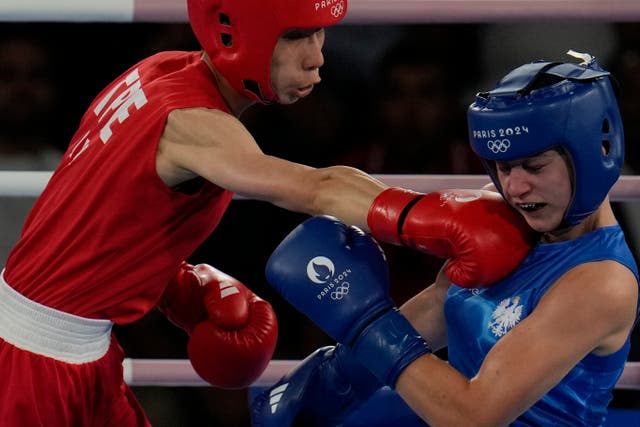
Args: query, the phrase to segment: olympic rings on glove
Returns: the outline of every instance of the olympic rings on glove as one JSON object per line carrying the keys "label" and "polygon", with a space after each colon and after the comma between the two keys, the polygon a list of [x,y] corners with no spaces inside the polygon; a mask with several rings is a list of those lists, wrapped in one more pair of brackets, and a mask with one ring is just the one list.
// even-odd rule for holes
{"label": "olympic rings on glove", "polygon": [[337,286],[334,291],[331,292],[331,298],[335,300],[339,300],[349,293],[349,288],[350,286],[348,282],[343,282],[343,283]]}

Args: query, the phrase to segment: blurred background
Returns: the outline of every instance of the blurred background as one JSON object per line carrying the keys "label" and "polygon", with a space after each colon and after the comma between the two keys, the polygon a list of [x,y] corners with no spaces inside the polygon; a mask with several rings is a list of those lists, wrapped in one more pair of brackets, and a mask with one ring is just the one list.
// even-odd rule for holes
{"label": "blurred background", "polygon": [[[339,164],[351,165],[375,174],[481,174],[485,172],[468,147],[465,112],[476,92],[492,88],[499,78],[516,66],[535,59],[566,60],[565,51],[572,49],[597,56],[603,66],[614,72],[620,84],[620,101],[626,129],[626,174],[637,175],[640,165],[640,27],[632,23],[560,22],[530,22],[514,24],[343,25],[326,30],[325,65],[321,70],[322,81],[311,96],[291,106],[253,106],[241,118],[266,153],[318,167]],[[4,23],[0,27],[0,170],[54,170],[87,106],[104,86],[141,58],[162,50],[199,50],[188,24],[136,24]],[[300,359],[331,340],[268,288],[264,275],[264,263],[282,238],[307,216],[288,212],[258,201],[235,200],[217,230],[188,260],[193,263],[206,262],[241,280],[259,295],[272,303],[279,317],[280,333],[275,359]],[[246,390],[227,391],[206,387],[181,388],[138,387],[133,388],[155,426],[250,426]],[[116,327],[116,333],[130,358],[186,358],[186,335],[155,311],[133,325]],[[442,261],[404,248],[385,245],[392,273],[392,294],[398,305],[431,283]],[[26,197],[0,197],[0,250],[3,259],[17,238],[23,221],[34,199]],[[614,203],[637,260],[640,242],[640,202]],[[616,390],[613,407],[640,408],[639,392]],[[635,333],[630,360],[640,360],[640,346]]]}

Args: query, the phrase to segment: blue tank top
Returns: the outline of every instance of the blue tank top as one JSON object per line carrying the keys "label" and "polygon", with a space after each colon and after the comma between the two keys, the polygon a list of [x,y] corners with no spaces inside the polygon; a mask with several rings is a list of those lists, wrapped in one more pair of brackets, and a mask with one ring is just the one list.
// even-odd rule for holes
{"label": "blue tank top", "polygon": [[[451,365],[469,378],[476,375],[486,355],[495,343],[513,327],[532,312],[542,297],[560,276],[577,265],[592,261],[609,260],[617,261],[631,270],[638,281],[638,269],[620,227],[616,225],[599,229],[573,240],[550,244],[538,244],[513,274],[489,288],[467,289],[452,285],[449,290],[445,302],[445,314],[448,330],[448,358]],[[630,341],[628,337],[626,344],[613,354],[606,356],[588,355],[581,361],[551,390],[517,419],[511,426],[573,426],[580,425],[597,426],[602,425],[605,419],[608,405],[612,397],[611,393],[624,368],[629,351]]]}

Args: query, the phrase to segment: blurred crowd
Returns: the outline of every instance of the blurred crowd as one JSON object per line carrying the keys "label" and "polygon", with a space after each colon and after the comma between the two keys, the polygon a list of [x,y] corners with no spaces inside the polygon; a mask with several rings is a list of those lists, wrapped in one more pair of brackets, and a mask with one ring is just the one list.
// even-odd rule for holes
{"label": "blurred crowd", "polygon": [[[311,96],[292,106],[254,106],[241,118],[265,152],[318,167],[334,164],[352,165],[373,174],[481,174],[485,172],[468,147],[465,112],[476,91],[489,89],[505,71],[532,59],[562,60],[567,49],[591,53],[616,75],[620,85],[619,98],[626,130],[626,175],[640,175],[640,28],[634,24],[535,22],[522,24],[343,25],[326,30],[325,65],[321,70],[323,80]],[[86,107],[105,85],[139,59],[161,50],[198,50],[188,24],[110,24],[4,23],[0,29],[0,170],[54,170]],[[206,262],[238,278],[273,305],[279,317],[280,333],[276,359],[297,359],[332,341],[269,289],[264,276],[264,265],[273,247],[305,217],[260,202],[245,200],[234,202],[218,228],[189,261],[193,263]],[[248,426],[247,390],[225,391],[208,387],[186,388],[135,387],[136,392],[155,426]],[[130,358],[186,358],[186,335],[154,311],[135,324],[115,329]],[[392,295],[399,304],[429,284],[442,261],[404,248],[384,245],[391,267]],[[5,258],[34,199],[27,197],[0,197],[0,250]],[[615,203],[637,258],[640,254],[640,202]],[[620,391],[613,405],[640,407],[640,397]],[[634,339],[630,360],[640,360],[640,341]]]}

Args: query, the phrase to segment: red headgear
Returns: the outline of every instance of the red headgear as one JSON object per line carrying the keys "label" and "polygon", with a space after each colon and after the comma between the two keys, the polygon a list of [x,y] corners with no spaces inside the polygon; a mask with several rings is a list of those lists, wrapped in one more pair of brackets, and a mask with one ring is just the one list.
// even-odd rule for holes
{"label": "red headgear", "polygon": [[197,39],[215,67],[239,93],[265,104],[277,101],[277,97],[271,86],[271,59],[277,40],[285,31],[295,28],[310,28],[331,26],[339,22],[346,14],[348,0],[187,0],[188,12],[191,26]]}

